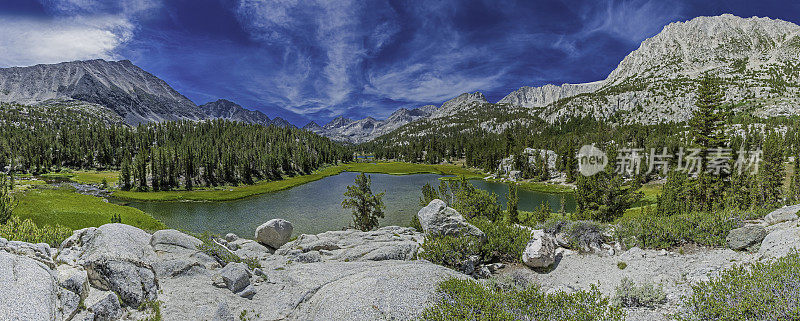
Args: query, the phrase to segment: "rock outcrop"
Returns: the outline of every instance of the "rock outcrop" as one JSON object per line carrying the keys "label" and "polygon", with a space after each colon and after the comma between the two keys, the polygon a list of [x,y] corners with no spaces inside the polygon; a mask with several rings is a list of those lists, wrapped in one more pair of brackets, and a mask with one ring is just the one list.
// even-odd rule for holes
{"label": "rock outcrop", "polygon": [[542,230],[534,230],[531,234],[531,239],[526,246],[522,254],[522,262],[527,266],[533,268],[547,268],[555,262],[556,241],[549,235]]}
{"label": "rock outcrop", "polygon": [[137,228],[128,225],[118,224],[105,224],[98,228],[90,228],[77,231],[69,238],[62,243],[61,252],[56,259],[68,262],[73,261],[85,268],[92,286],[101,290],[112,291],[118,294],[123,304],[132,307],[137,307],[144,302],[155,299],[158,288],[155,271],[152,264],[156,256],[155,252],[150,244],[151,235]]}
{"label": "rock outcrop", "polygon": [[[152,234],[124,224],[107,224],[100,227],[77,230],[57,250],[48,246],[0,239],[0,271],[10,271],[0,274],[0,320],[111,320],[137,318],[153,311],[138,311],[143,303],[160,302],[161,315],[164,320],[234,320],[233,316],[246,315],[259,319],[318,320],[342,319],[355,320],[374,320],[382,317],[397,320],[413,320],[435,297],[438,283],[448,278],[469,278],[464,274],[415,258],[423,235],[411,228],[392,226],[368,232],[353,230],[328,232],[315,235],[303,235],[273,253],[255,241],[235,237],[207,240],[212,245],[177,230],[162,230]],[[237,251],[229,251],[223,244],[236,244]],[[212,252],[203,252],[210,247],[219,246]]]}
{"label": "rock outcrop", "polygon": [[444,201],[437,199],[433,199],[427,206],[423,208],[417,213],[417,217],[424,232],[428,234],[437,235],[445,235],[454,236],[469,235],[485,239],[485,234],[479,229],[473,225],[467,222],[465,218],[453,208],[448,207]]}
{"label": "rock outcrop", "polygon": [[780,208],[771,212],[764,217],[764,220],[767,225],[772,225],[784,222],[798,220],[798,216],[797,214],[800,209],[800,205],[793,205]]}
{"label": "rock outcrop", "polygon": [[276,249],[287,243],[290,239],[293,231],[293,225],[289,222],[282,219],[273,219],[258,227],[255,232],[255,238],[258,242]]}
{"label": "rock outcrop", "polygon": [[734,250],[743,250],[761,243],[763,239],[767,236],[767,231],[763,226],[755,225],[751,225],[735,229],[730,231],[726,239],[728,247]]}
{"label": "rock outcrop", "polygon": [[373,231],[363,232],[352,228],[345,231],[330,231],[315,235],[302,235],[295,240],[281,247],[275,254],[284,255],[300,262],[337,261],[372,261],[395,260],[415,260],[419,245],[424,237],[413,229],[394,226],[389,226]]}
{"label": "rock outcrop", "polygon": [[796,225],[792,227],[775,230],[769,233],[762,242],[759,251],[759,255],[763,258],[776,258],[788,255],[794,250],[800,250],[800,227]]}

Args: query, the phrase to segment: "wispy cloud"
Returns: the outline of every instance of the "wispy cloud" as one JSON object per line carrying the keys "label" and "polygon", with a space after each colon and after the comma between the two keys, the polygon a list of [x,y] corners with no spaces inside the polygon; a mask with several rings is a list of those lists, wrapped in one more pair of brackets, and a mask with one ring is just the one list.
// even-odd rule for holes
{"label": "wispy cloud", "polygon": [[9,17],[0,17],[0,44],[0,66],[25,66],[42,63],[54,63],[66,61],[100,58],[105,59],[117,59],[116,49],[122,44],[131,38],[133,25],[125,19],[115,16],[95,16],[90,18],[78,17],[63,17],[47,19],[37,18]]}

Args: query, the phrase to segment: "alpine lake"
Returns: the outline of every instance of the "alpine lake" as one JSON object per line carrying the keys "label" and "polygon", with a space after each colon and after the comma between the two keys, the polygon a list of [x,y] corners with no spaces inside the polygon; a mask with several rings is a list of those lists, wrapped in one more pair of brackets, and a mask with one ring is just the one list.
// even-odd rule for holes
{"label": "alpine lake", "polygon": [[[281,191],[259,195],[239,200],[222,202],[129,202],[127,205],[137,208],[160,220],[170,227],[198,233],[207,232],[222,234],[231,232],[244,237],[252,237],[257,227],[270,219],[281,218],[292,222],[295,236],[302,234],[315,234],[332,230],[341,230],[352,223],[352,215],[350,209],[345,209],[341,206],[347,186],[352,184],[358,173],[352,172],[345,172]],[[438,188],[440,178],[445,176],[434,174],[393,175],[386,174],[368,174],[372,181],[372,192],[377,193],[384,192],[385,217],[379,221],[382,226],[396,225],[408,227],[413,217],[420,209],[421,187],[427,183]],[[561,206],[561,195],[536,192],[518,189],[520,211],[533,211],[543,203],[549,204],[553,211],[558,211]],[[505,205],[508,186],[504,183],[477,180],[469,180],[477,188],[496,193],[500,202]],[[575,207],[575,199],[570,193],[565,197],[565,211],[572,211]]]}

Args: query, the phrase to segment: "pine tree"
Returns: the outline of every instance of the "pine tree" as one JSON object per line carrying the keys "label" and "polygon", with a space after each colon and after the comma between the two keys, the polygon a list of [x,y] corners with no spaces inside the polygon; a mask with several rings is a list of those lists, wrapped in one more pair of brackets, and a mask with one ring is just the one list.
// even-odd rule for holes
{"label": "pine tree", "polygon": [[716,202],[720,202],[724,188],[724,179],[716,177],[707,172],[708,155],[711,148],[717,148],[723,146],[724,139],[721,132],[722,120],[721,107],[724,96],[719,87],[719,80],[706,73],[701,80],[697,90],[697,96],[696,107],[689,122],[693,143],[700,148],[701,165],[696,182],[696,208],[703,211],[710,211]]}
{"label": "pine tree", "polygon": [[519,223],[518,202],[519,204],[518,188],[515,183],[511,183],[507,185],[509,189],[507,197],[508,202],[507,203],[507,209],[508,220],[511,224],[515,224]]}
{"label": "pine tree", "polygon": [[131,165],[130,158],[126,156],[123,158],[121,168],[120,167],[119,184],[121,189],[126,191],[131,189]]}
{"label": "pine tree", "polygon": [[365,231],[373,230],[379,226],[378,219],[383,218],[385,206],[382,200],[384,193],[373,194],[371,187],[371,177],[362,173],[356,177],[354,185],[347,186],[347,191],[343,194],[346,198],[342,203],[343,208],[348,208],[352,209],[353,221],[353,227],[360,230]]}
{"label": "pine tree", "polygon": [[780,133],[770,133],[767,137],[764,143],[762,161],[758,173],[760,180],[760,190],[761,194],[760,201],[762,205],[767,208],[775,207],[779,206],[782,199],[783,173],[783,142]]}
{"label": "pine tree", "polygon": [[793,162],[793,172],[787,197],[790,202],[794,203],[800,201],[800,156],[795,155]]}
{"label": "pine tree", "polygon": [[11,217],[13,210],[13,205],[14,200],[10,192],[13,190],[13,184],[8,177],[4,174],[0,174],[0,224],[6,223]]}

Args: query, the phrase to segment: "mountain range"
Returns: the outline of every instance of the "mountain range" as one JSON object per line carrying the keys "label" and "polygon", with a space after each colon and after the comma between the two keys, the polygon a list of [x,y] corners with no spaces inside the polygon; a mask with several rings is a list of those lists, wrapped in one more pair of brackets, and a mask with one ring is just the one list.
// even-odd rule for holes
{"label": "mountain range", "polygon": [[[393,128],[402,135],[413,136],[424,135],[419,130],[476,122],[482,128],[492,131],[499,131],[512,125],[522,123],[527,119],[538,118],[551,122],[566,118],[589,116],[622,124],[631,123],[649,124],[684,121],[689,118],[694,107],[696,85],[703,74],[708,73],[720,78],[726,101],[734,105],[736,111],[762,117],[800,114],[800,26],[786,21],[760,17],[744,18],[726,14],[712,17],[700,17],[684,22],[671,23],[655,36],[642,42],[639,48],[625,57],[606,79],[587,83],[523,87],[507,95],[496,103],[489,103],[481,93],[466,93],[446,102],[439,108],[426,106],[420,108],[429,111],[429,115],[395,122],[373,120],[369,118],[355,121],[338,119],[314,131],[333,139],[358,142],[371,140],[387,132],[376,128]],[[516,118],[497,119],[491,111],[500,111],[520,116]],[[377,127],[356,124],[381,124]]]}
{"label": "mountain range", "polygon": [[[800,101],[800,26],[786,21],[755,17],[742,18],[727,14],[713,17],[700,17],[684,22],[671,23],[656,35],[643,41],[639,48],[627,55],[606,79],[588,83],[522,87],[491,104],[481,92],[465,93],[445,102],[441,106],[427,105],[416,108],[401,108],[382,120],[369,117],[358,120],[339,117],[326,124],[309,123],[303,128],[335,140],[353,143],[362,143],[390,133],[417,136],[424,134],[414,130],[470,125],[492,131],[501,131],[505,128],[538,119],[554,122],[564,118],[589,116],[619,124],[636,123],[646,124],[683,121],[689,118],[694,107],[696,87],[699,79],[707,73],[720,78],[726,101],[732,104],[737,112],[761,117],[799,114]],[[272,119],[260,112],[246,109],[233,102],[222,99],[198,106],[172,88],[167,83],[127,61],[88,60],[27,67],[0,68],[0,102],[16,102],[35,105],[55,101],[62,103],[74,101],[73,106],[88,106],[108,109],[129,124],[175,120],[225,119],[264,125],[292,126],[280,117]]]}
{"label": "mountain range", "polygon": [[27,67],[0,68],[0,102],[15,102],[25,104],[45,104],[55,102],[62,104],[72,101],[79,104],[105,107],[120,117],[126,123],[132,125],[151,122],[187,120],[226,119],[265,125],[293,126],[286,121],[278,117],[272,120],[261,112],[248,110],[232,102],[223,99],[198,106],[169,86],[166,82],[136,66],[128,60],[113,61],[95,60],[66,62],[55,64],[43,64]]}

